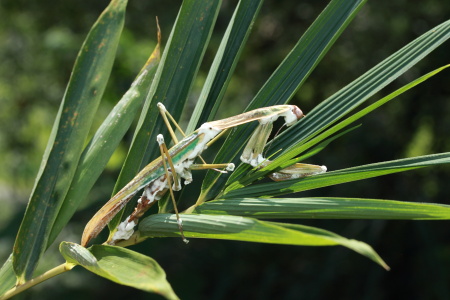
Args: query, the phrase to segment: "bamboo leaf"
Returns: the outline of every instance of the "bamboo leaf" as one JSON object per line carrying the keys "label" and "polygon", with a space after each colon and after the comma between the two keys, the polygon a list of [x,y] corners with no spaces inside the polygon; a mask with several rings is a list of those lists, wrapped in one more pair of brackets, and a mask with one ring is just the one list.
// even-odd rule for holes
{"label": "bamboo leaf", "polygon": [[[129,151],[113,192],[115,194],[131,180],[149,162],[159,156],[159,148],[155,147],[157,134],[163,134],[166,138],[166,143],[171,142],[156,106],[157,102],[163,102],[167,109],[177,120],[180,116],[204,54],[214,25],[216,20],[221,1],[217,0],[209,0],[207,1],[184,1],[181,8],[158,67],[152,86],[144,107]],[[114,229],[121,220],[120,214],[109,223],[109,229]],[[133,208],[130,204],[126,211],[130,212]]]}
{"label": "bamboo leaf", "polygon": [[319,134],[318,132],[311,135],[309,140],[305,139],[297,142],[287,151],[276,159],[268,166],[257,171],[239,180],[234,182],[230,179],[230,186],[226,188],[225,193],[238,188],[248,185],[257,180],[262,178],[277,169],[282,169],[302,160],[309,156],[307,154],[296,159],[291,160],[292,158],[327,139],[331,136],[333,140],[342,134],[333,135],[361,118],[381,106],[412,88],[425,81],[449,67],[450,65],[446,65],[430,72],[416,79],[379,100],[358,112],[348,117],[334,126]]}
{"label": "bamboo leaf", "polygon": [[14,287],[14,286],[16,282],[16,276],[13,267],[13,263],[12,254],[11,254],[0,269],[0,296],[1,296],[9,290]]}
{"label": "bamboo leaf", "polygon": [[240,0],[226,31],[207,77],[186,131],[188,133],[193,131],[202,123],[212,120],[216,114],[235,68],[245,45],[261,6],[264,0]]}
{"label": "bamboo leaf", "polygon": [[266,196],[275,196],[314,189],[375,177],[385,175],[431,166],[450,163],[450,152],[436,154],[403,159],[365,165],[302,178],[301,179],[278,182],[273,182],[262,184],[257,184],[230,191],[224,194],[223,198],[259,197]]}
{"label": "bamboo leaf", "polygon": [[301,225],[280,223],[280,225],[286,228],[301,231],[307,233],[321,235],[325,236],[331,240],[333,240],[340,245],[352,250],[370,259],[381,266],[386,270],[390,270],[390,268],[383,260],[373,249],[370,245],[357,240],[349,239],[344,238],[334,233],[318,228]]}
{"label": "bamboo leaf", "polygon": [[[260,179],[264,177],[268,172],[262,172],[258,174],[259,170],[253,173],[251,171],[252,167],[247,164],[241,164],[233,173],[229,178],[226,184],[231,186],[225,190],[228,191],[234,188],[240,188],[248,183],[252,182],[256,179]],[[289,161],[285,160],[282,162],[288,162],[282,165],[281,169],[289,166],[295,163],[303,161],[315,155],[321,151],[325,149],[328,144],[351,131],[359,127],[361,125],[358,125],[351,128],[342,131],[322,141],[316,145],[306,153],[299,157]],[[265,168],[266,171],[268,169],[273,171],[277,168],[273,166],[269,168]],[[234,185],[233,182],[238,182]]]}
{"label": "bamboo leaf", "polygon": [[450,219],[450,206],[441,204],[408,202],[376,199],[346,198],[322,197],[316,197],[312,198],[261,198],[221,199],[207,202],[197,207],[193,212],[198,214],[221,215],[234,215],[266,219],[271,218],[281,219],[286,218],[296,219],[300,218],[325,219],[386,219],[427,220],[446,220]]}
{"label": "bamboo leaf", "polygon": [[[357,0],[350,1],[346,0],[334,0],[324,10],[299,40],[292,50],[264,85],[246,109],[246,111],[256,108],[285,103],[289,101],[298,90],[304,82],[359,10],[365,2]],[[243,126],[232,131],[215,158],[215,163],[231,162],[238,163],[236,157],[253,130],[255,126]],[[223,176],[221,177],[216,173],[209,171],[203,183],[201,195],[198,204],[213,197],[221,190],[226,178]]]}
{"label": "bamboo leaf", "polygon": [[156,261],[151,258],[141,254],[124,248],[105,245],[97,245],[87,249],[75,243],[63,242],[60,245],[60,252],[69,263],[79,265],[96,274],[112,281],[120,284],[129,286],[149,292],[157,293],[169,299],[179,299],[176,295],[169,284],[166,279],[166,274]]}
{"label": "bamboo leaf", "polygon": [[141,108],[149,89],[160,59],[160,42],[159,40],[157,46],[127,92],[123,96],[104,121],[82,153],[79,164],[73,179],[71,187],[59,212],[51,233],[48,244],[50,245],[54,240],[73,215],[81,202],[85,199],[94,184],[104,169],[108,161],[132,123],[139,108]]}
{"label": "bamboo leaf", "polygon": [[14,246],[13,259],[13,265],[20,284],[30,278],[39,260],[46,248],[51,229],[71,183],[74,174],[88,133],[98,105],[110,74],[120,35],[123,27],[125,10],[127,1],[123,0],[113,0],[99,18],[89,33],[80,51],[74,66],[71,78],[58,113],[37,179]]}
{"label": "bamboo leaf", "polygon": [[[183,226],[185,237],[198,238],[210,238],[264,243],[281,244],[304,246],[326,246],[341,245],[357,252],[367,257],[387,269],[389,268],[385,263],[370,246],[362,242],[354,240],[350,240],[328,231],[321,229],[307,226],[260,221],[253,219],[235,216],[217,215],[203,215],[182,214]],[[175,215],[161,214],[149,216],[142,221],[139,226],[140,238],[155,237],[179,236],[179,230]]]}
{"label": "bamboo leaf", "polygon": [[309,136],[325,129],[361,104],[405,72],[421,60],[427,55],[443,43],[450,38],[450,20],[449,20],[428,31],[381,62],[354,81],[321,103],[308,113],[308,117],[298,124],[278,137],[271,145],[272,149],[285,149],[287,152],[291,146],[293,148],[292,141],[300,142]]}

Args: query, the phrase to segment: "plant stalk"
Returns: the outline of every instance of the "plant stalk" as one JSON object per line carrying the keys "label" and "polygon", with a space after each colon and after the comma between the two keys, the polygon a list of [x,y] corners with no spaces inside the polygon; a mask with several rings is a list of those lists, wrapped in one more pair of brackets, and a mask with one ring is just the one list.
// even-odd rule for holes
{"label": "plant stalk", "polygon": [[42,274],[37,277],[30,280],[21,285],[16,286],[8,291],[4,294],[0,296],[0,300],[5,300],[10,298],[38,284],[55,276],[63,273],[72,269],[75,265],[66,262]]}

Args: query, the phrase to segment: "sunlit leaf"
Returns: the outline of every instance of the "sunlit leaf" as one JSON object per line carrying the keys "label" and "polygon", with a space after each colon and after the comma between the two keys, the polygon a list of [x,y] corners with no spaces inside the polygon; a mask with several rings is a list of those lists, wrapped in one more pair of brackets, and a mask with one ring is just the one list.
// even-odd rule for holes
{"label": "sunlit leaf", "polygon": [[390,161],[366,165],[335,171],[313,176],[305,177],[300,179],[266,183],[253,185],[234,190],[224,194],[223,198],[257,197],[266,196],[275,196],[314,189],[329,186],[385,175],[412,170],[425,167],[450,163],[450,152],[445,153],[410,158]]}
{"label": "sunlit leaf", "polygon": [[[163,121],[156,106],[158,102],[162,102],[177,121],[181,114],[203,57],[220,7],[220,1],[215,0],[203,1],[184,1],[164,51],[150,91],[143,109],[131,146],[112,194],[116,194],[123,187],[148,163],[159,156],[159,149],[157,145],[156,137],[159,133],[164,135],[168,144],[170,141],[170,137]],[[120,215],[109,224],[110,229],[115,229],[121,220]],[[129,212],[133,209],[133,205],[129,205],[126,211]]]}
{"label": "sunlit leaf", "polygon": [[[328,231],[322,229],[306,226],[262,221],[238,216],[214,215],[182,215],[184,233],[186,237],[195,238],[209,238],[252,242],[307,246],[325,246],[340,245],[353,250],[371,259],[385,268],[389,268],[384,262],[370,246],[362,242],[354,240],[350,240]],[[139,232],[141,240],[150,237],[179,236],[179,230],[175,215],[160,214],[147,217],[139,224]]]}
{"label": "sunlit leaf", "polygon": [[110,75],[124,21],[127,0],[113,0],[101,15],[89,33],[77,57],[68,86],[58,113],[32,194],[15,242],[13,256],[13,265],[20,284],[31,278],[39,260],[48,245],[48,239],[57,215],[72,181],[88,133],[95,115],[99,103]]}
{"label": "sunlit leaf", "polygon": [[59,212],[51,233],[48,244],[51,244],[73,215],[81,202],[85,199],[94,184],[103,171],[111,156],[134,120],[146,97],[160,59],[160,40],[155,49],[127,92],[123,96],[110,113],[96,132],[94,136],[84,150],[72,182],[71,187]]}
{"label": "sunlit leaf", "polygon": [[[257,108],[286,103],[291,99],[318,64],[363,5],[365,1],[354,0],[350,1],[346,0],[333,0],[329,4],[299,40],[295,46],[261,89],[246,109],[246,111]],[[231,132],[215,159],[215,163],[232,162],[237,163],[238,152],[242,149],[244,143],[250,136],[254,126],[242,126]],[[209,171],[203,183],[200,199],[197,203],[201,203],[213,197],[221,190],[226,178],[220,175],[215,172]]]}
{"label": "sunlit leaf", "polygon": [[167,281],[165,273],[156,261],[151,258],[141,254],[124,248],[105,245],[97,245],[87,249],[75,243],[64,242],[60,244],[60,252],[69,263],[79,265],[92,272],[107,279],[120,284],[129,286],[149,292],[157,293],[169,299],[178,299],[178,298]]}
{"label": "sunlit leaf", "polygon": [[294,219],[400,219],[415,220],[437,220],[450,219],[450,206],[441,204],[408,202],[376,199],[346,198],[320,197],[312,198],[252,198],[216,200],[204,203],[195,209],[194,213],[202,214],[233,215],[252,217],[260,219],[276,218],[277,219],[287,218]]}

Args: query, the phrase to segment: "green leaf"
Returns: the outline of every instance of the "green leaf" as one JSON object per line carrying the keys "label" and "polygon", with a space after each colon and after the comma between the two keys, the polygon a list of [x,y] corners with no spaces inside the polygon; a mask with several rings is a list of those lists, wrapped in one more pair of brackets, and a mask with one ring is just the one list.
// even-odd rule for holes
{"label": "green leaf", "polygon": [[108,161],[132,123],[135,118],[137,111],[141,108],[149,89],[160,59],[160,40],[147,62],[134,81],[129,89],[123,96],[104,121],[82,153],[79,164],[73,179],[71,187],[59,212],[51,233],[48,244],[51,244],[73,215],[81,202],[85,199],[94,184],[104,169]]}
{"label": "green leaf", "polygon": [[96,257],[87,249],[78,244],[69,242],[61,242],[59,248],[60,252],[67,262],[74,265],[80,265],[97,274],[103,271],[99,265]]}
{"label": "green leaf", "polygon": [[12,257],[12,253],[5,262],[0,270],[0,296],[2,295],[12,288],[13,288],[16,282],[16,278],[15,273],[13,269]]}
{"label": "green leaf", "polygon": [[[123,187],[148,163],[160,155],[157,145],[156,136],[161,133],[165,136],[167,145],[170,141],[170,137],[163,121],[156,106],[157,102],[162,102],[177,121],[180,116],[204,54],[220,7],[220,1],[216,0],[203,1],[184,1],[157,70],[154,81],[142,112],[133,140],[132,144],[116,184],[113,195]],[[109,229],[114,229],[119,223],[121,219],[119,215],[109,223]],[[129,204],[127,212],[131,212],[133,205]]]}
{"label": "green leaf", "polygon": [[[307,226],[260,221],[254,219],[235,216],[217,215],[203,215],[182,214],[184,235],[187,237],[196,238],[210,238],[254,242],[291,245],[306,246],[328,246],[341,245],[357,252],[369,258],[385,268],[388,269],[386,264],[370,246],[362,242],[354,240],[350,240],[328,231],[321,229]],[[161,214],[149,216],[140,222],[139,227],[140,238],[155,237],[179,236],[179,230],[175,215]]]}
{"label": "green leaf", "polygon": [[201,124],[205,122],[210,121],[214,118],[222,100],[238,61],[241,53],[251,32],[252,26],[257,16],[263,1],[261,0],[240,0],[221,42],[220,46],[210,69],[201,93],[196,103],[195,109],[190,119],[186,132],[189,133],[195,130]]}
{"label": "green leaf", "polygon": [[273,161],[270,165],[255,172],[238,181],[232,182],[231,178],[229,179],[230,185],[226,188],[225,193],[227,193],[232,190],[248,185],[257,180],[262,178],[276,169],[282,169],[309,157],[308,153],[296,159],[291,160],[292,158],[318,144],[332,136],[330,141],[337,138],[346,132],[346,131],[339,134],[333,135],[361,118],[376,109],[405,92],[430,78],[449,67],[450,65],[446,65],[424,75],[416,79],[379,100],[358,112],[348,117],[344,120],[316,136],[315,136],[318,132],[311,135],[309,140],[305,139],[293,144],[290,149]]}
{"label": "green leaf", "polygon": [[314,189],[375,177],[400,172],[431,166],[450,163],[450,152],[436,154],[403,159],[365,165],[302,178],[301,179],[278,182],[273,182],[262,184],[257,184],[230,191],[222,196],[225,198],[240,198],[268,196],[275,196]]}
{"label": "green leaf", "polygon": [[125,285],[149,292],[157,293],[169,299],[178,299],[178,298],[167,281],[165,273],[156,261],[151,258],[141,254],[124,248],[105,245],[97,245],[87,249],[75,243],[63,242],[60,245],[60,252],[69,263],[79,265],[96,274],[119,284]]}
{"label": "green leaf", "polygon": [[322,236],[334,241],[340,245],[348,248],[370,259],[381,266],[386,270],[390,270],[390,268],[374,250],[371,246],[363,242],[351,239],[347,239],[340,236],[334,233],[318,228],[301,225],[280,223],[280,226],[291,229],[301,231],[305,233]]}
{"label": "green leaf", "polygon": [[284,218],[299,219],[297,218],[328,219],[396,219],[419,220],[445,220],[450,219],[450,206],[441,204],[408,202],[376,199],[346,198],[320,197],[312,198],[251,198],[216,200],[204,203],[196,208],[193,212],[198,214],[221,215],[234,215],[252,217],[260,219],[275,218],[279,219]]}
{"label": "green leaf", "polygon": [[[366,1],[335,0],[330,3],[299,40],[292,50],[264,85],[246,109],[246,111],[257,108],[285,103],[289,101],[298,90],[333,44]],[[215,158],[215,163],[233,162],[237,164],[237,159],[238,153],[252,133],[254,126],[242,126],[232,131]],[[221,190],[226,178],[220,175],[215,172],[209,171],[203,183],[201,195],[198,204],[213,197]]]}
{"label": "green leaf", "polygon": [[48,238],[54,222],[71,183],[87,136],[99,102],[102,96],[111,71],[120,35],[123,27],[125,10],[127,1],[123,0],[114,0],[104,11],[90,31],[77,57],[67,89],[60,107],[32,194],[15,242],[13,256],[13,265],[20,284],[31,278],[34,270],[48,243]]}
{"label": "green leaf", "polygon": [[[250,171],[254,168],[247,164],[241,164],[233,173],[229,178],[227,182],[228,187],[224,190],[227,192],[233,189],[239,188],[249,184],[255,180],[263,178],[267,174],[272,172],[277,168],[275,164],[272,167],[273,161],[268,167],[257,171],[253,173]],[[280,169],[287,167],[295,163],[303,161],[315,155],[326,148],[327,145],[333,141],[344,135],[360,126],[358,125],[338,133],[333,136],[322,141],[316,145],[306,153],[301,156],[289,161],[287,159],[281,162],[288,162],[283,164],[279,164]],[[272,170],[267,172],[266,170]]]}
{"label": "green leaf", "polygon": [[450,38],[450,20],[439,25],[425,33],[396,52],[351,83],[321,103],[308,113],[308,118],[305,118],[295,126],[294,126],[275,139],[271,145],[272,149],[284,149],[284,151],[288,151],[290,147],[295,147],[292,141],[300,142],[311,135],[324,130],[355,108],[361,104],[405,72],[421,60],[432,51]]}

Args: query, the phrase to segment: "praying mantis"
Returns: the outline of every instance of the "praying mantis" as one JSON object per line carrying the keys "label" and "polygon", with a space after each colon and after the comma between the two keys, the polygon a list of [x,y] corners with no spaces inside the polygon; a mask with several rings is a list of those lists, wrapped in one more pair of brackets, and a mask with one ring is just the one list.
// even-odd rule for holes
{"label": "praying mantis", "polygon": [[[242,162],[249,164],[254,167],[261,168],[269,165],[270,161],[264,158],[262,154],[273,127],[273,123],[280,117],[284,118],[285,126],[291,126],[304,116],[303,112],[295,105],[278,105],[256,109],[234,116],[220,120],[205,123],[197,130],[178,141],[169,123],[168,118],[172,121],[180,132],[185,135],[162,103],[158,103],[158,107],[163,118],[175,143],[172,148],[167,149],[162,135],[157,135],[157,141],[162,155],[150,163],[143,169],[124,187],[103,206],[92,218],[87,224],[82,235],[81,245],[86,246],[91,240],[97,236],[112,219],[133,197],[138,191],[143,190],[143,194],[138,201],[134,211],[118,226],[116,231],[110,237],[106,243],[114,245],[116,241],[129,239],[133,233],[138,221],[150,207],[165,195],[169,191],[174,204],[174,208],[181,236],[184,242],[188,242],[183,233],[182,222],[177,209],[173,192],[181,189],[181,177],[186,185],[193,181],[191,170],[202,169],[225,169],[225,171],[217,170],[221,172],[233,171],[235,165],[231,163],[217,164],[206,164],[200,154],[226,130],[253,121],[260,122],[246,145],[240,158]],[[324,166],[297,163],[271,174],[270,178],[276,181],[293,179],[323,173],[328,169]],[[194,164],[195,158],[199,158],[205,163],[201,164]]]}

